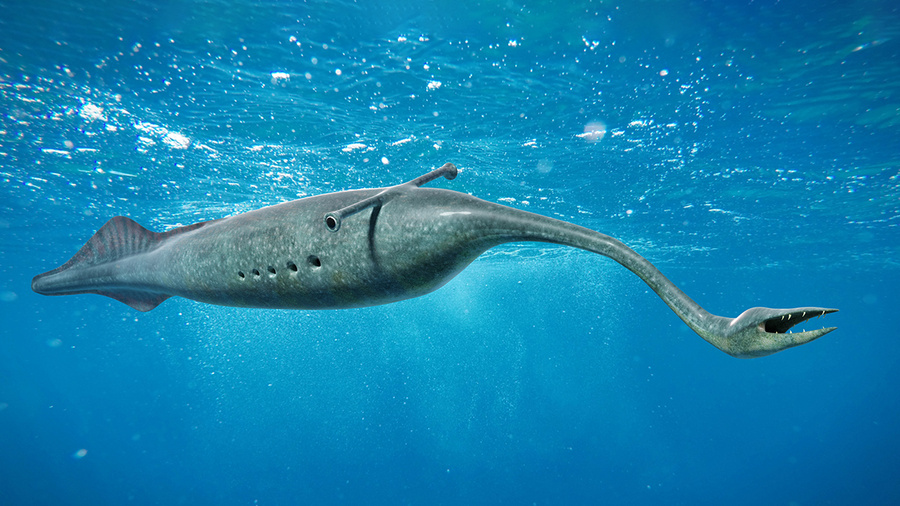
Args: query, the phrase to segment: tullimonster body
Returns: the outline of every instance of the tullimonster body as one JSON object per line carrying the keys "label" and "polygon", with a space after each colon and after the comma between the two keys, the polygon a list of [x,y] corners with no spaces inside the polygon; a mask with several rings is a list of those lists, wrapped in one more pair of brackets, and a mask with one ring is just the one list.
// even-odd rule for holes
{"label": "tullimonster body", "polygon": [[609,257],[638,275],[697,334],[724,352],[742,358],[763,356],[814,340],[835,328],[789,332],[796,323],[837,311],[829,308],[803,307],[788,309],[750,308],[735,318],[719,317],[704,310],[642,256],[614,238],[577,225],[485,201],[464,193],[420,186],[442,176],[453,180],[458,170],[450,163],[407,183],[383,189],[345,191],[300,199],[213,221],[203,222],[162,233],[151,232],[125,216],[111,219],[63,266],[33,278],[32,290],[47,295],[94,293],[112,297],[140,311],[149,311],[173,295],[208,303],[231,306],[294,309],[332,309],[380,305],[423,295],[441,287],[485,251],[502,243],[534,241],[567,245]]}

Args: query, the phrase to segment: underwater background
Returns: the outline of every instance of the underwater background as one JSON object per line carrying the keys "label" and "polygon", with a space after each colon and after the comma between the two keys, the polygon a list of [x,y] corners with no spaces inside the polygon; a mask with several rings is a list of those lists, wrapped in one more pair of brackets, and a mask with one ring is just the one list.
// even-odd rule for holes
{"label": "underwater background", "polygon": [[[897,504],[900,500],[900,343],[897,320],[900,296],[900,9],[894,1],[464,1],[0,1],[0,505],[586,504],[785,505]],[[609,233],[637,250],[710,312],[731,317],[752,306],[840,308],[806,327],[837,326],[838,330],[810,344],[755,361],[730,358],[696,336],[637,277],[605,257],[536,242],[505,245],[485,254],[445,287],[425,297],[380,307],[332,311],[285,311],[216,307],[174,297],[146,314],[96,294],[46,298],[30,291],[31,277],[65,263],[108,218],[124,214],[156,232],[311,195],[405,182],[449,161],[461,168],[459,178],[430,183]]]}

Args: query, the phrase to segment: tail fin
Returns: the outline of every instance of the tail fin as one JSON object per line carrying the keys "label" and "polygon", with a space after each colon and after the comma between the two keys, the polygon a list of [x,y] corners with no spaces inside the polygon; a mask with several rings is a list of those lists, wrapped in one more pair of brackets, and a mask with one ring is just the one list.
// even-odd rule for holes
{"label": "tail fin", "polygon": [[130,218],[119,216],[111,219],[99,229],[83,247],[68,261],[60,267],[34,277],[32,283],[33,291],[46,295],[63,295],[93,293],[110,297],[126,304],[139,311],[151,311],[171,295],[141,290],[140,288],[128,289],[106,286],[97,283],[95,267],[99,267],[133,255],[147,252],[152,250],[168,237],[197,229],[210,222],[202,222],[163,233],[156,233],[145,228]]}

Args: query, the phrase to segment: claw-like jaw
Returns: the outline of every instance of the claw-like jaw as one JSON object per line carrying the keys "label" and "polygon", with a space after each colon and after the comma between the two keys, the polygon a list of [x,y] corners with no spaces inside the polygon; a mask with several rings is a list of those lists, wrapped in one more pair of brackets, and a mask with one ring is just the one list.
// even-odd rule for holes
{"label": "claw-like jaw", "polygon": [[807,307],[788,309],[775,309],[758,307],[749,309],[736,318],[730,320],[719,339],[712,343],[732,356],[743,358],[752,358],[765,356],[795,346],[810,342],[836,329],[836,327],[821,328],[816,330],[794,332],[789,330],[801,322],[839,311],[834,309]]}

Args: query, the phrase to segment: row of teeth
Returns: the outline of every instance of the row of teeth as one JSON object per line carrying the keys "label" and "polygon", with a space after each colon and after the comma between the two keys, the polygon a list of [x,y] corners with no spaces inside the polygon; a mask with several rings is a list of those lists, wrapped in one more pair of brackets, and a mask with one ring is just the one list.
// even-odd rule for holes
{"label": "row of teeth", "polygon": [[[786,317],[791,320],[792,315],[784,315],[780,318],[782,322]],[[818,318],[825,315],[827,313],[824,311],[822,311],[821,314],[816,315],[815,318]],[[806,313],[808,312],[803,312],[802,311],[801,318],[805,318]],[[791,334],[794,332],[789,330],[787,334]],[[800,332],[806,332],[805,328]]]}

